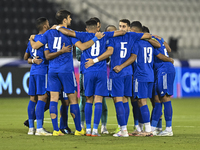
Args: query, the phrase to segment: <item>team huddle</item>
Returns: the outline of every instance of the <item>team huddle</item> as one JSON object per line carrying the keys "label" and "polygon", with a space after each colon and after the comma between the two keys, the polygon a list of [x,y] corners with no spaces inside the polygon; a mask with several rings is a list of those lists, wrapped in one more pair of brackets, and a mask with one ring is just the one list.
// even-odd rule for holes
{"label": "team huddle", "polygon": [[[29,135],[60,136],[67,134],[73,134],[79,136],[101,136],[98,131],[99,123],[101,119],[101,134],[107,134],[109,133],[106,127],[107,119],[107,109],[105,97],[112,96],[114,103],[117,117],[118,127],[113,135],[115,137],[142,136],[173,136],[172,127],[172,107],[170,98],[173,93],[173,84],[175,76],[175,70],[173,64],[173,59],[168,57],[168,52],[171,52],[169,45],[160,37],[156,35],[151,35],[148,28],[144,26],[138,21],[131,22],[126,19],[119,20],[119,31],[114,25],[108,25],[104,32],[99,32],[101,27],[100,20],[95,17],[86,21],[86,32],[78,32],[67,28],[71,23],[71,13],[66,10],[61,10],[56,13],[56,20],[58,24],[50,28],[48,20],[42,17],[37,19],[36,26],[39,30],[39,34],[30,36],[28,46],[24,56],[25,60],[32,64],[29,81],[29,90],[30,100],[28,106],[28,117]],[[77,91],[77,84],[74,72],[72,46],[76,46],[76,56],[80,63],[80,104],[78,104]],[[46,131],[43,127],[44,112],[49,109],[53,127],[53,133]],[[127,127],[130,109],[128,101],[130,97],[133,109],[134,125],[134,131],[128,134]],[[68,126],[68,107],[70,104],[70,112],[74,120],[75,130],[74,134]],[[166,129],[162,131],[162,103],[164,106],[164,114],[166,122]],[[60,127],[58,127],[58,109],[57,107],[59,98],[62,102],[60,113]],[[150,120],[150,113],[147,104],[147,98],[151,98],[153,109]],[[95,103],[93,128],[91,127],[92,109],[93,103]],[[110,67],[109,78],[107,76],[107,61]],[[37,121],[37,128],[35,131],[34,122],[35,118]],[[50,103],[47,99],[50,98]]]}

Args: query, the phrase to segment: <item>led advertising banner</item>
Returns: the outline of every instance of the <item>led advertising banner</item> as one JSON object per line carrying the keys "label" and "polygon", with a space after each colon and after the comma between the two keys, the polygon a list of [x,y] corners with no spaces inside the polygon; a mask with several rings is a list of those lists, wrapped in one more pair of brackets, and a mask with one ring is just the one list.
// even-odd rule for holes
{"label": "led advertising banner", "polygon": [[1,68],[0,69],[0,96],[3,97],[23,97],[28,96],[28,85],[30,73],[30,68],[26,68],[10,67],[3,67]]}
{"label": "led advertising banner", "polygon": [[182,95],[180,96],[185,97],[200,97],[200,68],[181,68],[181,91]]}

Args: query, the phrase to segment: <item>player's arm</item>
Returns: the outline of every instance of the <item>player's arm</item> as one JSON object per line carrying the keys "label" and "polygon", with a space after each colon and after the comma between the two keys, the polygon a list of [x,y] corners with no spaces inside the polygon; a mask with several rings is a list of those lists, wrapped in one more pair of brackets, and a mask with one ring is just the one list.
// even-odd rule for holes
{"label": "player's arm", "polygon": [[113,37],[124,35],[126,34],[126,31],[118,30],[116,31],[114,31],[114,33]]}
{"label": "player's arm", "polygon": [[28,63],[30,64],[34,64],[34,63],[38,65],[42,63],[43,60],[41,59],[37,59],[40,57],[38,56],[34,57],[36,58],[28,58]]}
{"label": "player's arm", "polygon": [[160,48],[161,46],[161,44],[154,38],[152,38],[148,40],[149,43],[156,48]]}
{"label": "player's arm", "polygon": [[25,52],[24,56],[24,60],[28,60],[28,59],[30,56],[30,54],[26,52]]}
{"label": "player's arm", "polygon": [[99,39],[100,39],[105,36],[105,35],[100,32],[98,32],[96,33],[94,38],[84,43],[80,42],[82,41],[77,41],[75,44],[75,46],[79,48],[79,49],[83,51],[84,50],[88,49],[89,48]]}
{"label": "player's arm", "polygon": [[170,47],[166,41],[164,41],[164,39],[157,35],[154,35],[155,38],[157,38],[162,41],[162,42],[166,48],[167,52],[170,53],[171,52],[171,48]]}
{"label": "player's arm", "polygon": [[87,68],[93,65],[98,62],[103,60],[109,58],[109,55],[110,57],[113,53],[113,49],[114,51],[113,47],[109,46],[106,51],[106,52],[103,53],[103,54],[98,57],[94,59],[88,58],[89,59],[85,59],[89,61],[85,62],[85,68]]}
{"label": "player's arm", "polygon": [[37,49],[43,46],[44,44],[39,41],[36,42],[34,41],[35,35],[31,35],[29,39],[31,46],[33,49]]}
{"label": "player's arm", "polygon": [[143,39],[151,39],[152,38],[151,34],[147,33],[144,33],[142,37],[140,38]]}
{"label": "player's arm", "polygon": [[164,55],[160,53],[157,55],[156,56],[156,57],[165,62],[171,62],[173,65],[174,61],[172,58],[171,58]]}
{"label": "player's arm", "polygon": [[72,48],[71,45],[69,45],[65,47],[65,43],[64,43],[61,50],[53,53],[50,53],[49,50],[46,50],[44,51],[45,57],[48,61],[49,60],[53,59],[64,53],[69,52],[71,52]]}
{"label": "player's arm", "polygon": [[137,56],[137,55],[132,53],[130,57],[122,64],[114,67],[113,69],[117,74],[119,72],[124,68],[130,65],[136,60]]}
{"label": "player's arm", "polygon": [[56,26],[56,28],[54,29],[56,29],[62,33],[68,36],[75,37],[76,37],[76,35],[75,31],[64,28],[59,27],[61,26]]}

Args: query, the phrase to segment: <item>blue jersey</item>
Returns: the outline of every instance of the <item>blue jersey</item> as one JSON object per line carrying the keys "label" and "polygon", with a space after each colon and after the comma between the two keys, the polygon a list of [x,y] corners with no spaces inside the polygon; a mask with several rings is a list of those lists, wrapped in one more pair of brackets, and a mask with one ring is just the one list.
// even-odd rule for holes
{"label": "blue jersey", "polygon": [[[106,51],[106,43],[107,39],[113,37],[114,33],[115,32],[104,32],[105,36],[101,39],[96,41],[91,47],[83,51],[81,58],[81,65],[82,73],[84,73],[94,71],[105,71],[107,70],[106,65],[106,60],[101,61],[86,69],[84,65],[87,60],[85,59],[89,58],[93,59],[96,58],[101,55]],[[80,32],[76,32],[76,37],[82,42],[86,42],[92,39],[95,35],[95,33]]]}
{"label": "blue jersey", "polygon": [[[32,59],[33,57],[33,60],[36,56],[40,56],[39,57],[38,59],[42,59],[44,61],[40,62],[42,63],[38,65],[34,63],[35,64],[32,64],[30,72],[30,75],[43,75],[47,74],[48,66],[48,62],[45,58],[44,53],[44,48],[46,47],[42,46],[41,48],[37,49],[33,49],[31,46],[30,42],[29,41],[26,51],[26,53],[29,53]],[[38,34],[40,35],[36,35],[34,39],[34,41],[37,41],[41,39],[43,35],[44,34]]]}
{"label": "blue jersey", "polygon": [[129,32],[125,34],[125,35],[112,38],[109,41],[108,46],[110,46],[114,48],[113,54],[111,56],[111,60],[110,64],[111,64],[110,74],[109,78],[122,77],[128,75],[132,75],[133,73],[132,66],[130,65],[124,68],[118,73],[116,73],[113,69],[115,66],[123,64],[131,55],[133,46],[136,41],[140,40],[143,35],[143,33],[141,33]]}
{"label": "blue jersey", "polygon": [[[65,43],[65,46],[71,45],[72,47],[73,43],[77,42],[77,40],[75,38],[67,36],[63,34],[55,29],[51,29],[51,30],[46,31],[43,37],[44,38],[41,38],[40,42],[44,44],[48,44],[48,48],[50,53],[53,53],[58,51],[62,49],[63,44]],[[73,62],[73,50],[72,52],[64,53],[53,59],[49,60],[49,73],[70,73],[74,71]],[[65,28],[64,26],[63,28]]]}
{"label": "blue jersey", "polygon": [[136,43],[135,44],[133,49],[133,53],[137,55],[137,58],[135,62],[133,63],[134,67],[134,79],[138,78],[137,79],[138,82],[154,82],[154,73],[153,69],[154,55],[158,55],[157,51],[155,51],[153,46],[147,41],[143,40],[140,40]]}
{"label": "blue jersey", "polygon": [[[171,73],[175,72],[174,65],[170,62],[164,62],[156,57],[155,56],[154,63],[154,69],[155,75],[157,75],[162,72]],[[156,39],[161,45],[161,47],[160,48],[156,48],[156,52],[157,50],[159,54],[160,53],[168,57],[169,57],[168,53],[165,46],[164,45],[161,41],[162,40],[160,40],[156,38]]]}

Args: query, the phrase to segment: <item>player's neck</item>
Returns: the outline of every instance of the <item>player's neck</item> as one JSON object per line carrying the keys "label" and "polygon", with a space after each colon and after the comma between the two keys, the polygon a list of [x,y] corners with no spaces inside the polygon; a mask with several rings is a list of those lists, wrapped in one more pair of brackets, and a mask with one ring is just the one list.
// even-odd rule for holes
{"label": "player's neck", "polygon": [[88,33],[96,33],[98,31],[94,30],[89,30]]}
{"label": "player's neck", "polygon": [[57,26],[66,27],[67,29],[67,25],[65,24],[60,24]]}
{"label": "player's neck", "polygon": [[45,30],[41,30],[41,32],[40,30],[38,34],[43,34],[47,31]]}

